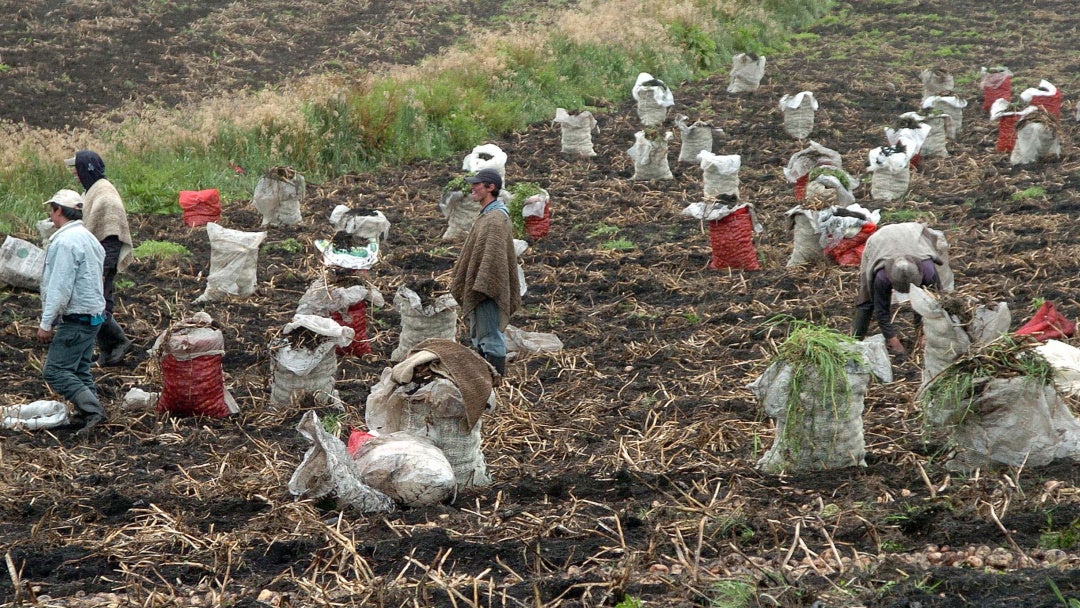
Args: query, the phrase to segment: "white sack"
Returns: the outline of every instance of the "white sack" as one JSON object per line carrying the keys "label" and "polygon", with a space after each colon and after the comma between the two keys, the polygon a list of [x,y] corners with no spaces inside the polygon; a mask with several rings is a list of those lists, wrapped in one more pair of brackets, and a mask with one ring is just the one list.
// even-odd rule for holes
{"label": "white sack", "polygon": [[253,204],[262,215],[262,226],[292,226],[300,223],[302,219],[300,205],[306,195],[306,182],[304,177],[297,173],[289,171],[291,179],[272,170],[258,180],[253,196]]}
{"label": "white sack", "polygon": [[815,113],[819,106],[811,91],[803,91],[794,95],[785,94],[780,100],[779,104],[783,117],[783,123],[785,132],[792,137],[799,140],[806,139],[813,130]]}
{"label": "white sack", "polygon": [[681,115],[676,118],[675,123],[680,132],[680,149],[678,162],[693,163],[698,162],[698,154],[703,151],[712,153],[713,139],[713,129],[710,124],[699,120],[691,125],[687,125],[688,117]]}
{"label": "white sack", "polygon": [[267,232],[246,232],[224,228],[211,221],[206,227],[211,247],[211,258],[206,290],[195,302],[219,300],[226,297],[245,297],[255,293],[258,254],[260,245],[266,237]]}
{"label": "white sack", "polygon": [[430,506],[454,500],[457,488],[453,469],[443,453],[430,439],[402,431],[378,436],[363,443],[353,456],[364,484],[384,493],[398,504],[410,507]]}
{"label": "white sack", "polygon": [[738,53],[732,59],[733,65],[730,76],[730,81],[727,91],[732,93],[756,91],[764,74],[766,60],[765,56],[753,57],[745,53]]}
{"label": "white sack", "polygon": [[657,126],[663,123],[666,118],[668,110],[674,103],[672,94],[666,84],[647,73],[639,73],[631,94],[637,103],[637,113],[643,125],[647,127]]}
{"label": "white sack", "polygon": [[476,172],[486,168],[490,168],[495,170],[500,174],[505,184],[505,165],[507,161],[507,154],[498,146],[494,144],[485,144],[474,147],[472,151],[463,159],[462,170],[470,172]]}
{"label": "white sack", "polygon": [[705,198],[716,198],[720,196],[732,196],[737,200],[739,196],[739,171],[741,167],[741,155],[717,155],[702,151],[699,155],[700,166],[703,172],[703,186]]}
{"label": "white sack", "polygon": [[667,156],[668,150],[668,142],[674,135],[670,132],[666,132],[663,137],[651,140],[646,137],[645,131],[640,131],[635,134],[635,144],[626,151],[634,163],[635,171],[632,180],[661,180],[674,179],[669,167]]}
{"label": "white sack", "polygon": [[439,338],[456,341],[458,304],[450,294],[442,294],[425,306],[417,293],[403,284],[398,288],[393,301],[393,308],[398,311],[401,317],[401,329],[398,345],[391,354],[391,361],[396,362],[403,360],[412,348],[424,340],[430,338]]}
{"label": "white sack", "polygon": [[7,429],[20,429],[33,430],[53,428],[67,424],[69,420],[69,413],[66,404],[53,400],[38,400],[27,404],[19,404],[0,407],[0,427]]}
{"label": "white sack", "polygon": [[319,498],[333,494],[343,504],[364,512],[390,512],[396,507],[389,496],[365,484],[362,480],[362,468],[349,454],[345,444],[325,431],[315,412],[310,411],[305,413],[297,427],[297,431],[312,444],[288,482],[289,491],[292,495]]}
{"label": "white sack", "polygon": [[592,140],[592,131],[597,128],[597,122],[592,113],[586,110],[576,115],[570,115],[564,108],[557,108],[553,122],[559,124],[561,129],[561,149],[562,153],[579,155],[589,157],[595,156]]}
{"label": "white sack", "polygon": [[338,205],[332,210],[329,220],[336,232],[344,232],[358,238],[366,240],[375,240],[381,244],[389,234],[390,223],[384,214],[377,210],[366,212],[362,210],[354,210],[345,205]]}
{"label": "white sack", "polygon": [[28,290],[39,291],[45,263],[45,251],[30,242],[8,235],[0,249],[0,283]]}

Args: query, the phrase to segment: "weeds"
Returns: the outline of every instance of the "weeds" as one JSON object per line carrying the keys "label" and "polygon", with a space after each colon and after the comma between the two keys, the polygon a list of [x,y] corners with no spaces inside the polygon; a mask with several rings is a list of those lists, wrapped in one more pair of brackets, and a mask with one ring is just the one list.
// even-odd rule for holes
{"label": "weeds", "polygon": [[973,407],[979,391],[990,378],[1024,377],[1041,384],[1052,383],[1054,369],[1044,357],[1025,343],[1019,342],[1008,336],[1003,336],[978,350],[962,356],[933,380],[922,393],[921,398],[926,405],[928,421],[948,425],[960,425],[971,416],[977,414]]}
{"label": "weeds", "polygon": [[1057,585],[1052,579],[1047,578],[1047,582],[1056,598],[1060,601],[1065,608],[1080,608],[1080,599],[1074,598],[1066,598]]}
{"label": "weeds", "polygon": [[611,236],[617,234],[620,229],[616,226],[608,225],[601,222],[590,232],[587,237],[592,238],[603,236]]}
{"label": "weeds", "polygon": [[526,202],[529,198],[542,193],[542,190],[538,184],[531,182],[517,182],[510,189],[511,197],[508,207],[511,220],[512,220],[514,233],[517,238],[524,238],[525,232],[525,223],[523,215],[523,208]]}
{"label": "weeds", "polygon": [[184,246],[173,242],[148,240],[140,243],[133,251],[134,258],[165,259],[191,256],[191,252]]}
{"label": "weeds", "polygon": [[749,605],[755,593],[755,586],[751,581],[740,579],[719,580],[711,585],[707,592],[709,599],[708,605],[712,608],[742,608]]}
{"label": "weeds", "polygon": [[620,251],[631,250],[636,247],[632,241],[624,237],[620,237],[602,243],[599,248],[606,251]]}
{"label": "weeds", "polygon": [[1014,192],[1010,197],[1012,201],[1021,201],[1045,196],[1046,192],[1045,188],[1038,186],[1033,186],[1020,191]]}

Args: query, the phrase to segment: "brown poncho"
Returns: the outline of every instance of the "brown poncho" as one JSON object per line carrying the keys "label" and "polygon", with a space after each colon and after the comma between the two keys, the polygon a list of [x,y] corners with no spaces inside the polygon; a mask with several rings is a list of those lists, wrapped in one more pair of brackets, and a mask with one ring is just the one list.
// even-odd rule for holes
{"label": "brown poncho", "polygon": [[83,198],[83,224],[100,242],[110,236],[117,236],[122,244],[117,269],[121,271],[133,261],[133,244],[126,213],[121,197],[114,186],[107,179],[99,179],[88,189]]}
{"label": "brown poncho", "polygon": [[882,226],[867,239],[860,263],[859,280],[859,289],[856,305],[871,301],[873,281],[875,273],[886,264],[888,260],[905,256],[910,256],[917,260],[934,259],[943,292],[951,292],[954,287],[954,276],[949,264],[949,245],[943,233],[916,221]]}
{"label": "brown poncho", "polygon": [[511,316],[521,305],[520,287],[517,272],[517,260],[512,237],[512,225],[507,214],[497,210],[481,213],[465,240],[461,253],[454,267],[451,293],[460,305],[463,315],[469,315],[485,297],[495,301],[500,311],[500,330],[504,330]]}

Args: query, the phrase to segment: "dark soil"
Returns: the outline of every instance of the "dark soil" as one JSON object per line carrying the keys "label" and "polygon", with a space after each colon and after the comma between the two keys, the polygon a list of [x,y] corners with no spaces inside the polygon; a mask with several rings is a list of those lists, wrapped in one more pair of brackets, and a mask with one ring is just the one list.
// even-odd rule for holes
{"label": "dark soil", "polygon": [[[1049,580],[1067,597],[1079,597],[1080,469],[1073,463],[963,475],[947,472],[944,437],[924,434],[915,393],[922,370],[908,314],[900,314],[899,327],[913,357],[895,364],[896,383],[871,385],[866,402],[867,467],[785,476],[764,475],[753,466],[772,441],[773,427],[745,386],[763,370],[784,330],[764,323],[780,313],[847,331],[857,276],[854,267],[785,269],[791,246],[783,213],[796,203],[781,171],[790,155],[806,146],[784,135],[777,101],[782,94],[812,89],[821,104],[813,139],[844,154],[845,168],[865,182],[855,194],[866,207],[909,211],[948,234],[960,294],[982,302],[1006,301],[1018,327],[1031,313],[1035,298],[1051,299],[1069,319],[1079,317],[1080,239],[1071,226],[1080,203],[1075,121],[1063,119],[1064,156],[1058,161],[1017,168],[993,150],[997,131],[984,114],[972,76],[981,65],[1007,64],[1014,72],[1014,95],[1045,77],[1065,92],[1066,108],[1076,103],[1075,10],[1066,0],[900,4],[869,0],[847,3],[784,56],[770,57],[764,86],[755,94],[727,95],[725,77],[674,86],[677,112],[712,121],[726,133],[713,151],[742,155],[741,198],[754,204],[765,229],[754,241],[763,271],[711,270],[708,234],[681,210],[702,195],[700,167],[672,162],[673,181],[637,183],[626,151],[639,127],[632,103],[622,100],[600,106],[595,159],[561,156],[558,131],[545,123],[496,142],[508,153],[507,180],[539,182],[553,197],[552,232],[523,255],[529,290],[513,325],[560,336],[564,351],[511,360],[497,411],[484,420],[484,450],[495,485],[459,496],[455,504],[374,516],[356,514],[330,500],[296,500],[285,486],[307,446],[293,428],[306,408],[270,408],[268,343],[290,318],[307,285],[324,271],[312,241],[332,236],[327,219],[334,206],[379,207],[393,227],[369,282],[389,297],[399,286],[434,281],[445,291],[458,246],[439,240],[446,224],[435,203],[460,160],[416,163],[313,187],[300,227],[270,227],[259,257],[259,292],[244,301],[192,304],[204,288],[210,253],[205,230],[186,228],[178,217],[132,216],[134,239],[181,242],[193,255],[176,260],[140,260],[124,274],[117,317],[140,346],[121,369],[95,370],[111,418],[101,433],[84,442],[70,432],[5,432],[1,444],[0,546],[28,589],[85,605],[112,592],[129,605],[254,605],[263,591],[283,605],[462,606],[612,606],[628,595],[655,606],[721,606],[732,579],[753,585],[747,606],[1058,607]],[[172,322],[198,310],[209,312],[226,333],[224,371],[243,412],[227,420],[174,419],[120,405],[133,385],[156,391],[160,381],[145,351]],[[951,70],[968,105],[962,134],[945,159],[924,159],[903,202],[884,205],[870,201],[866,152],[885,143],[882,128],[921,101],[920,70],[936,66]],[[1,291],[0,378],[8,404],[47,398],[39,370],[45,351],[33,340],[39,303],[35,293]],[[348,406],[345,423],[362,427],[364,401],[397,343],[399,317],[389,306],[368,312],[374,355],[341,360],[338,387]],[[229,228],[258,231],[261,217],[245,200],[227,205],[220,223]],[[0,577],[0,600],[12,603],[18,599],[11,579]],[[603,248],[615,236],[632,242],[629,251]],[[304,253],[290,253],[289,238],[304,244]],[[40,14],[2,6],[23,19]]]}

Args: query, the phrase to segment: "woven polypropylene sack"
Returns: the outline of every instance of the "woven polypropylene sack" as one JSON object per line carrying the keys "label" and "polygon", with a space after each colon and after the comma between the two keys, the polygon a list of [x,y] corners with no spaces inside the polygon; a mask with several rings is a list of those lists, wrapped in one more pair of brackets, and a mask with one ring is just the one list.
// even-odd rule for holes
{"label": "woven polypropylene sack", "polygon": [[0,285],[5,284],[29,290],[38,290],[45,263],[45,251],[30,242],[10,236],[5,237],[4,244],[0,248]]}
{"label": "woven polypropylene sack", "polygon": [[902,198],[907,192],[910,186],[910,169],[905,167],[899,170],[890,170],[886,168],[878,168],[874,170],[871,182],[871,196],[874,201],[889,201]]}
{"label": "woven polypropylene sack", "polygon": [[790,136],[799,140],[806,139],[813,130],[815,117],[814,109],[809,101],[804,101],[801,105],[795,108],[783,108],[783,126],[786,133]]}
{"label": "woven polypropylene sack", "polygon": [[550,232],[551,212],[550,200],[545,207],[543,217],[538,217],[528,216],[524,217],[525,231],[529,238],[534,241],[543,238]]}
{"label": "woven polypropylene sack", "polygon": [[993,102],[999,99],[1005,99],[1007,100],[1011,98],[1011,74],[1007,73],[985,74],[979,85],[983,92],[983,110],[989,112]]}
{"label": "woven polypropylene sack", "polygon": [[1043,108],[1049,114],[1058,118],[1061,118],[1062,92],[1058,88],[1053,95],[1040,95],[1032,96],[1030,104],[1032,106]]}
{"label": "woven polypropylene sack", "polygon": [[337,348],[337,354],[344,356],[362,356],[373,352],[367,333],[367,302],[362,300],[349,306],[345,314],[336,311],[330,313],[330,318],[344,326],[350,327],[355,331],[353,341],[347,346]]}
{"label": "woven polypropylene sack", "polygon": [[753,230],[753,224],[748,208],[744,207],[719,220],[713,220],[709,222],[710,241],[712,252],[712,257],[710,263],[710,269],[723,269],[728,268],[750,270],[760,270],[760,266],[752,240]]}
{"label": "woven polypropylene sack", "polygon": [[1016,136],[1016,142],[1010,154],[1010,163],[1013,165],[1030,164],[1042,159],[1048,159],[1060,157],[1061,151],[1060,143],[1053,129],[1048,125],[1042,122],[1035,122],[1026,121],[1017,123]]}
{"label": "woven polypropylene sack", "polygon": [[845,266],[859,266],[866,241],[870,235],[876,231],[877,227],[875,224],[867,223],[862,226],[859,233],[851,237],[840,240],[834,247],[824,249],[824,253],[833,259],[838,265]]}
{"label": "woven polypropylene sack", "polygon": [[806,174],[796,180],[794,187],[795,201],[801,201],[805,199],[806,191],[810,174]]}
{"label": "woven polypropylene sack", "polygon": [[1016,125],[1019,119],[1019,115],[1013,114],[1000,117],[998,124],[998,136],[995,149],[996,152],[1011,152],[1015,145],[1017,136]]}
{"label": "woven polypropylene sack", "polygon": [[217,417],[224,417],[230,414],[225,398],[221,355],[207,355],[182,361],[170,354],[161,358],[160,363],[163,379],[163,390],[157,404],[157,412],[175,415],[195,415]]}
{"label": "woven polypropylene sack", "polygon": [[217,222],[221,215],[222,208],[218,189],[208,189],[200,191],[179,191],[179,205],[183,211],[182,217],[185,224],[191,227],[203,226],[211,222]]}
{"label": "woven polypropylene sack", "polygon": [[948,157],[948,153],[946,144],[947,140],[947,136],[946,123],[951,120],[946,116],[942,114],[925,117],[924,122],[930,125],[931,129],[928,134],[919,154],[928,157],[943,158]]}

